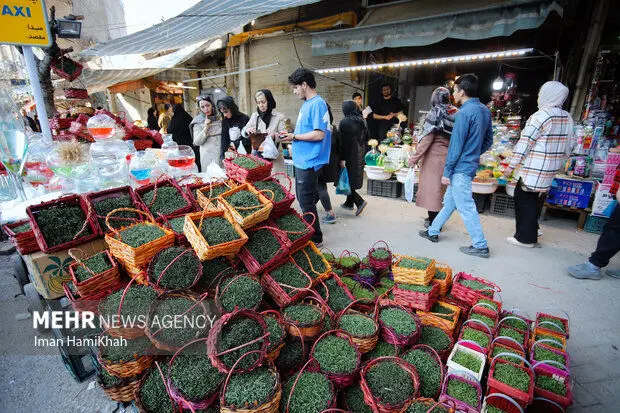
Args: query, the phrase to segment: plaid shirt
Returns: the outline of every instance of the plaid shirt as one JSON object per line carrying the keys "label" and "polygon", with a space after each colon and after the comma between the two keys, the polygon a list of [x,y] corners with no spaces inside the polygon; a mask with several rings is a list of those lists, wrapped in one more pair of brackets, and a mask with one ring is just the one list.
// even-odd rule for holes
{"label": "plaid shirt", "polygon": [[536,192],[546,192],[550,187],[555,176],[564,163],[569,149],[569,138],[572,133],[573,120],[569,114],[560,108],[546,108],[538,111],[529,118],[519,140],[514,149],[513,154],[509,161],[509,166],[515,170],[514,177],[522,179],[524,185],[529,189]]}

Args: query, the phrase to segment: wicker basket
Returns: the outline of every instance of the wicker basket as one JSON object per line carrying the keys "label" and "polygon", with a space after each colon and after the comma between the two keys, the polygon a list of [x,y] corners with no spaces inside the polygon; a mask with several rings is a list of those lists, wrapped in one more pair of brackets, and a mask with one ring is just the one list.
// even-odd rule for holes
{"label": "wicker basket", "polygon": [[[257,277],[250,274],[240,274],[232,276],[232,279],[226,278],[221,279],[216,288],[215,295],[215,304],[218,310],[222,313],[232,312],[240,310],[237,306],[231,311],[226,311],[223,306],[221,302],[221,297],[228,289],[237,279],[242,277],[251,279],[260,285],[260,281]],[[252,310],[257,311],[262,302],[263,293],[262,288],[259,297],[256,304],[253,308],[247,308],[248,310]],[[223,289],[221,286],[223,282],[228,282]]]}
{"label": "wicker basket", "polygon": [[290,262],[297,266],[300,271],[308,278],[308,284],[303,288],[296,288],[284,285],[284,286],[294,290],[296,290],[295,294],[291,295],[284,290],[283,286],[273,279],[268,270],[263,274],[260,280],[261,284],[266,292],[268,293],[278,306],[282,308],[300,300],[308,294],[313,282],[312,278],[299,267],[292,258],[289,258],[280,264],[281,266],[287,262]]}
{"label": "wicker basket", "polygon": [[[443,382],[441,395],[439,399],[440,402],[451,402],[455,404],[459,412],[472,413],[476,413],[480,412],[481,406],[482,389],[480,384],[476,378],[469,374],[462,371],[457,372],[459,373],[448,373]],[[467,383],[476,389],[478,402],[476,406],[471,406],[447,394],[447,390],[449,382],[452,379]]]}
{"label": "wicker basket", "polygon": [[[534,383],[534,395],[537,397],[541,397],[552,401],[558,404],[563,408],[566,409],[573,404],[573,395],[572,391],[573,385],[573,381],[569,371],[563,369],[561,365],[553,366],[554,362],[549,361],[536,363],[533,367],[536,376],[543,376],[555,379],[559,379],[563,381],[567,393],[563,396],[541,388]],[[542,368],[538,368],[539,365]]]}
{"label": "wicker basket", "polygon": [[392,271],[395,283],[422,285],[429,285],[435,274],[435,260],[432,260],[425,270],[420,270],[416,269],[399,267],[399,265],[404,258],[408,259],[423,262],[423,260],[413,257],[396,254],[393,254],[394,260],[392,267]]}
{"label": "wicker basket", "polygon": [[[380,334],[382,339],[386,342],[394,345],[400,348],[408,347],[410,345],[417,342],[421,334],[421,323],[417,315],[407,308],[395,303],[388,303],[381,305],[380,302],[382,300],[377,300],[377,309],[375,312],[380,328]],[[396,333],[396,331],[381,321],[380,314],[381,310],[388,308],[397,308],[408,313],[413,319],[416,325],[416,329],[409,335],[403,335]]]}
{"label": "wicker basket", "polygon": [[[108,324],[109,318],[101,316],[100,321],[102,327],[110,336],[119,337],[123,337],[129,339],[140,337],[145,335],[145,329],[143,328],[133,326],[127,327],[124,325],[125,321],[119,318],[117,322],[123,323],[121,327],[113,326]],[[125,295],[133,282],[133,280],[123,286],[123,295],[119,305],[118,314],[120,314],[123,306]],[[104,305],[105,299],[99,302],[98,311],[100,315],[104,314],[101,310],[103,303]],[[131,321],[139,325],[138,319]]]}
{"label": "wicker basket", "polygon": [[221,187],[223,186],[229,189],[233,189],[237,186],[235,182],[231,180],[228,180],[224,182],[207,183],[200,187],[197,192],[197,196],[196,200],[199,206],[202,210],[207,209],[217,209],[217,206],[215,202],[218,196],[212,196],[212,192],[213,188]]}
{"label": "wicker basket", "polygon": [[[290,250],[292,251],[296,251],[301,248],[309,242],[310,242],[313,235],[315,231],[313,225],[316,219],[316,217],[313,213],[309,212],[302,215],[298,214],[294,209],[289,209],[278,217],[289,215],[294,215],[299,218],[299,220],[305,224],[306,228],[305,230],[300,232],[288,231],[281,230],[288,235],[287,237],[291,243]],[[301,234],[301,236],[293,241],[290,236],[296,234]],[[270,226],[277,227],[275,220],[271,220],[269,224]],[[309,222],[302,217],[309,215],[311,216],[311,222]]]}
{"label": "wicker basket", "polygon": [[[149,214],[139,210],[128,208],[119,208],[109,213],[106,218],[106,224],[111,233],[105,235],[105,240],[109,247],[110,253],[121,262],[138,267],[148,264],[153,257],[162,249],[172,246],[175,238],[173,232],[157,224]],[[109,220],[112,215],[120,211],[128,211],[135,212],[144,216],[149,222],[139,222],[120,229],[121,231],[136,225],[151,225],[160,228],[165,234],[163,237],[142,245],[136,248],[130,246],[122,242],[120,232],[109,225]]]}
{"label": "wicker basket", "polygon": [[[60,56],[53,59],[50,65],[51,69],[55,74],[64,79],[71,82],[78,78],[81,74],[83,69],[83,65],[72,59],[71,59],[63,54]],[[69,71],[69,66],[73,66],[73,70]]]}
{"label": "wicker basket", "polygon": [[[26,210],[30,220],[31,226],[40,248],[44,253],[49,254],[74,247],[80,244],[86,243],[97,238],[100,234],[95,226],[94,219],[94,215],[83,198],[77,195],[69,195],[50,201],[41,203],[37,205],[28,206]],[[49,246],[35,219],[39,212],[53,206],[66,207],[71,207],[78,206],[84,214],[85,220],[83,227],[75,236],[73,240],[53,246]],[[86,229],[90,229],[91,234],[87,235],[83,235]]]}
{"label": "wicker basket", "polygon": [[[489,281],[460,271],[454,278],[451,292],[452,296],[465,302],[472,306],[477,302],[479,298],[489,298],[493,299],[495,292],[500,292],[501,288]],[[477,291],[467,287],[459,283],[460,280],[470,280],[479,282],[488,286],[488,290],[483,290]]]}
{"label": "wicker basket", "polygon": [[[84,252],[78,249],[70,249],[68,252],[71,257],[76,261],[69,265],[69,273],[72,281],[79,295],[85,297],[94,295],[107,290],[121,282],[119,269],[117,264],[107,249],[101,253],[105,253],[112,266],[110,269],[98,274],[93,273],[88,267],[84,265],[80,259],[75,255],[76,251]],[[92,274],[92,277],[84,281],[80,282],[75,275],[75,271],[79,265],[83,266],[86,270]]]}
{"label": "wicker basket", "polygon": [[[288,380],[294,380],[292,386],[287,399],[288,401],[286,406],[281,406],[283,407],[279,410],[283,413],[290,413],[289,407],[291,398],[291,396],[294,392],[299,379],[304,371],[310,364],[316,362],[311,359],[309,359],[303,366],[299,371],[294,372],[296,374],[294,379],[292,377]],[[331,398],[327,403],[327,408],[320,413],[333,411],[338,412],[342,411],[339,409],[335,408],[337,400],[337,393],[332,382],[328,380],[330,388]]]}
{"label": "wicker basket", "polygon": [[[241,226],[244,229],[250,228],[262,222],[267,220],[273,207],[273,203],[260,192],[255,189],[252,185],[246,183],[236,187],[222,194],[218,198],[218,205],[222,208],[227,209],[233,217]],[[226,197],[243,190],[247,190],[257,196],[261,206],[253,207],[247,208],[249,209],[257,210],[250,215],[245,217],[240,215],[238,211],[234,208],[226,201]],[[270,198],[273,198],[273,194],[271,194]]]}
{"label": "wicker basket", "polygon": [[[392,253],[387,243],[382,240],[380,240],[375,242],[375,243],[368,253],[368,259],[370,267],[371,267],[377,270],[387,270],[391,268],[392,262]],[[372,254],[378,249],[383,249],[387,250],[390,254],[388,258],[382,259],[373,258]],[[377,244],[381,244],[381,243],[385,246],[377,248]]]}
{"label": "wicker basket", "polygon": [[[139,203],[133,189],[129,186],[124,186],[122,187],[114,188],[98,192],[90,193],[86,194],[85,197],[88,204],[94,213],[94,223],[100,234],[105,234],[107,229],[106,225],[100,225],[100,219],[105,223],[106,216],[97,215],[94,208],[95,204],[101,201],[112,198],[116,198],[124,196],[128,196],[132,199],[133,208],[139,208]],[[136,219],[116,217],[115,221],[127,221],[126,225],[122,225],[121,228],[135,222]],[[138,213],[137,219],[142,220],[144,218]]]}
{"label": "wicker basket", "polygon": [[148,265],[146,273],[148,283],[155,289],[159,291],[168,291],[173,290],[160,285],[161,280],[176,261],[187,254],[193,255],[198,263],[195,275],[193,281],[190,285],[184,287],[183,289],[190,289],[197,283],[202,275],[202,264],[199,259],[194,250],[190,248],[186,248],[166,266],[158,276],[157,280],[154,280],[153,272],[155,264],[158,258],[165,250],[165,249],[158,252],[153,258]]}
{"label": "wicker basket", "polygon": [[[409,404],[414,399],[419,397],[420,380],[415,368],[401,358],[395,357],[380,357],[371,361],[362,368],[360,384],[364,397],[365,403],[376,413],[399,413],[403,411],[403,407]],[[391,405],[383,402],[374,396],[366,379],[366,376],[369,370],[376,365],[385,362],[392,362],[397,364],[409,374],[413,383],[414,393],[409,399],[397,405]]]}
{"label": "wicker basket", "polygon": [[[199,189],[205,186],[199,178],[198,182],[187,184],[182,185],[181,187],[191,201],[194,206],[194,210],[200,211],[204,209],[199,206],[197,197],[198,195]],[[179,180],[177,183],[180,185],[182,180]],[[196,195],[194,195],[194,191],[196,191]]]}
{"label": "wicker basket", "polygon": [[[320,251],[313,242],[309,242],[304,246],[297,251],[302,251],[308,261],[310,267],[312,271],[312,274],[308,274],[313,278],[313,285],[315,285],[324,279],[328,278],[332,272],[332,268],[330,264],[325,259]],[[309,247],[312,251],[320,256],[326,269],[323,273],[319,272],[315,270],[311,263],[311,261],[306,251]],[[293,258],[293,252],[290,257]]]}
{"label": "wicker basket", "polygon": [[235,164],[232,159],[224,159],[223,163],[228,177],[242,183],[256,181],[266,179],[271,175],[272,163],[264,159],[251,155],[237,155],[237,157],[244,157],[252,159],[262,165],[252,169],[251,170],[245,169]]}
{"label": "wicker basket", "polygon": [[396,283],[393,290],[394,297],[394,301],[398,304],[415,309],[428,312],[434,304],[439,299],[439,286],[436,284],[429,284],[433,286],[428,293],[412,291],[401,288],[399,284]]}
{"label": "wicker basket", "polygon": [[[163,216],[167,218],[180,214],[192,212],[195,210],[195,205],[187,194],[176,182],[176,181],[170,178],[163,178],[157,180],[155,183],[146,185],[136,189],[135,192],[140,208],[144,211],[154,215],[150,208],[157,198],[157,189],[163,187],[169,186],[175,188],[180,196],[187,202],[188,205],[166,214],[158,214],[157,221],[161,221]],[[153,199],[150,203],[144,202],[143,195],[152,190],[156,191],[155,192]]]}
{"label": "wicker basket", "polygon": [[2,228],[21,255],[25,255],[34,253],[40,251],[35,235],[32,229],[19,233],[15,233],[13,229],[22,225],[30,222],[28,219],[9,224],[5,224]]}
{"label": "wicker basket", "polygon": [[[222,210],[212,210],[210,211],[206,209],[202,212],[191,213],[186,215],[184,227],[184,233],[187,239],[194,249],[201,261],[208,260],[221,256],[232,256],[236,255],[244,244],[248,241],[248,237],[237,222],[233,220],[232,216],[228,211]],[[207,243],[201,232],[204,219],[209,217],[222,217],[228,221],[234,228],[240,238],[225,243],[212,246]],[[199,219],[199,224],[194,223]]]}
{"label": "wicker basket", "polygon": [[[454,332],[459,319],[460,310],[457,306],[441,301],[436,302],[443,307],[452,310],[452,314],[435,313],[430,311],[418,311],[417,314],[422,324],[434,326],[442,329],[451,336]],[[442,318],[446,316],[451,317],[451,321],[445,318]]]}
{"label": "wicker basket", "polygon": [[247,248],[247,244],[243,246],[239,252],[238,257],[243,263],[248,271],[253,274],[258,274],[265,271],[268,271],[282,263],[286,259],[289,252],[291,244],[288,238],[284,232],[275,227],[265,225],[261,225],[247,231],[248,239],[251,238],[253,234],[260,230],[266,230],[270,232],[280,245],[279,250],[266,262],[261,264],[252,254],[250,250]]}
{"label": "wicker basket", "polygon": [[191,246],[187,238],[183,232],[179,233],[175,232],[170,223],[170,219],[171,220],[178,218],[182,218],[184,219],[187,214],[179,214],[167,218],[163,216],[162,225],[173,232],[174,232],[175,236],[175,245],[180,246],[186,247]]}
{"label": "wicker basket", "polygon": [[273,317],[280,326],[284,331],[284,333],[279,341],[272,346],[273,349],[267,353],[267,359],[273,362],[277,359],[281,351],[285,344],[286,334],[286,326],[280,312],[275,310],[266,310],[260,313],[265,317]]}
{"label": "wicker basket", "polygon": [[314,357],[314,352],[318,343],[324,338],[331,335],[346,340],[355,351],[356,355],[356,364],[354,370],[348,373],[337,373],[326,371],[321,369],[318,360],[316,363],[312,362],[309,366],[309,371],[316,371],[322,373],[331,381],[332,381],[337,389],[341,389],[352,385],[356,380],[361,363],[361,353],[355,344],[352,340],[350,335],[340,330],[332,330],[322,334],[314,343],[310,352],[310,358],[315,360]]}
{"label": "wicker basket", "polygon": [[[153,364],[155,360],[155,356],[151,354],[151,351],[147,351],[147,354],[136,354],[132,360],[124,361],[119,363],[112,362],[104,358],[102,354],[102,346],[99,344],[99,350],[97,354],[97,360],[100,366],[101,366],[110,374],[120,378],[125,379],[140,375],[150,368]],[[105,337],[106,333],[105,330],[101,335],[101,337]]]}
{"label": "wicker basket", "polygon": [[[489,352],[493,337],[493,331],[484,324],[478,322],[474,322],[474,320],[467,320],[462,324],[459,335],[457,341],[461,343],[464,346],[475,351],[482,353],[486,356]],[[480,344],[476,342],[463,338],[465,331],[466,327],[476,330],[482,333],[488,337],[488,343],[486,347],[484,347]]]}
{"label": "wicker basket", "polygon": [[[315,323],[311,325],[301,325],[296,321],[288,318],[283,310],[283,317],[284,321],[287,325],[287,332],[292,336],[298,337],[304,340],[312,341],[320,335],[324,325],[325,317],[327,313],[326,311],[328,308],[324,301],[318,295],[311,298],[305,298],[302,303],[315,306],[320,311],[321,315],[320,319]],[[312,295],[317,293],[310,291]]]}
{"label": "wicker basket", "polygon": [[[352,275],[356,273],[360,267],[361,263],[361,259],[357,253],[347,250],[343,250],[339,257],[336,261],[335,267],[341,269],[344,275]],[[357,262],[352,266],[348,267],[344,267],[341,263],[341,259],[347,257],[352,257],[354,256]]]}
{"label": "wicker basket", "polygon": [[139,387],[140,381],[140,377],[137,376],[130,379],[121,381],[122,382],[117,385],[105,388],[98,377],[98,382],[105,394],[112,400],[121,403],[128,403],[134,400],[135,394]]}
{"label": "wicker basket", "polygon": [[88,99],[89,95],[87,89],[75,88],[66,88],[68,89],[64,89],[64,94],[67,99]]}
{"label": "wicker basket", "polygon": [[[159,374],[165,387],[169,397],[172,405],[172,413],[182,413],[183,410],[176,401],[172,398],[170,389],[168,385],[166,377],[156,361],[154,366],[150,371],[154,374]],[[148,371],[140,380],[138,387],[134,395],[135,405],[139,413],[152,413],[151,411],[147,410],[143,403],[140,395],[140,391],[149,375]]]}
{"label": "wicker basket", "polygon": [[340,321],[343,316],[349,314],[362,316],[367,318],[373,322],[375,326],[375,330],[373,334],[368,336],[356,336],[348,333],[352,340],[357,346],[359,350],[362,354],[369,352],[375,348],[379,339],[379,335],[380,331],[378,322],[373,318],[367,314],[354,310],[355,305],[359,304],[361,300],[356,300],[352,302],[339,313],[336,319],[336,326],[340,328]]}
{"label": "wicker basket", "polygon": [[[411,347],[407,352],[414,350],[419,350],[424,352],[428,354],[435,359],[441,371],[439,383],[443,383],[443,379],[447,372],[446,366],[444,364],[440,355],[436,350],[429,346],[424,344],[418,344]],[[432,397],[436,399],[440,396],[441,388],[437,389],[437,394],[434,394]],[[403,354],[401,358],[405,355]],[[419,379],[422,381],[422,378]]]}
{"label": "wicker basket", "polygon": [[[204,303],[205,295],[201,297],[194,293],[181,290],[165,292],[155,300],[150,306],[145,333],[157,349],[169,352],[176,352],[186,344],[175,346],[170,345],[164,342],[157,337],[158,332],[162,329],[155,331],[152,330],[151,321],[152,321],[159,304],[168,298],[184,298],[196,303],[188,309],[186,313],[198,305],[206,319],[208,315],[207,307]],[[202,331],[197,332],[197,336],[199,336],[205,332],[206,328]]]}
{"label": "wicker basket", "polygon": [[70,283],[66,282],[63,284],[63,288],[65,295],[70,302],[74,310],[78,312],[83,312],[88,311],[94,313],[95,315],[99,314],[99,303],[106,298],[106,297],[124,287],[124,285],[121,280],[117,285],[110,286],[108,290],[100,292],[94,295],[82,297],[76,291],[74,292],[69,285]]}
{"label": "wicker basket", "polygon": [[[436,272],[435,277],[430,281],[439,286],[439,295],[444,296],[450,289],[452,285],[452,270],[448,265],[435,262]],[[443,280],[435,278],[437,274],[437,269],[441,269],[446,273],[446,277]]]}
{"label": "wicker basket", "polygon": [[[272,201],[274,205],[270,215],[270,218],[274,219],[283,215],[287,213],[291,207],[292,204],[295,200],[295,195],[291,192],[292,186],[292,182],[290,178],[286,173],[279,172],[272,175],[268,178],[261,180],[264,181],[271,181],[276,183],[280,185],[285,195],[284,199],[278,202]],[[286,178],[287,182],[287,187],[281,184],[276,178],[278,176],[282,176]]]}

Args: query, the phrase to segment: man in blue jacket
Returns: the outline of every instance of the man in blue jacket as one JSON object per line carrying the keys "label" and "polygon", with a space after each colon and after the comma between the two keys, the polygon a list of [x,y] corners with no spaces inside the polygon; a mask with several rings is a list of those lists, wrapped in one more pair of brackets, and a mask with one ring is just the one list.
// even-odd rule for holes
{"label": "man in blue jacket", "polygon": [[472,245],[467,247],[461,247],[460,251],[466,254],[484,258],[489,258],[489,249],[481,225],[480,220],[472,194],[472,180],[478,168],[480,155],[491,147],[493,140],[490,111],[477,99],[478,89],[478,78],[473,74],[465,74],[458,78],[455,82],[453,95],[457,104],[461,105],[457,114],[449,146],[447,158],[442,179],[442,183],[448,187],[444,197],[443,207],[428,230],[420,231],[419,235],[433,242],[438,242],[441,228],[448,221],[455,209],[459,212],[472,240]]}

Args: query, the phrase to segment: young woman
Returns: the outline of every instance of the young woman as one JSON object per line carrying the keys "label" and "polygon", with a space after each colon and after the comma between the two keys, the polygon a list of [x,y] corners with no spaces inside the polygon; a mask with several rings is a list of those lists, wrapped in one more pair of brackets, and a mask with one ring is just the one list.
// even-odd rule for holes
{"label": "young woman", "polygon": [[199,147],[200,154],[201,170],[205,171],[209,164],[213,161],[220,165],[221,143],[221,122],[218,118],[216,108],[209,96],[199,96],[197,99],[199,112],[190,125],[190,131],[192,135],[193,143],[196,147]]}
{"label": "young woman", "polygon": [[250,140],[241,136],[241,131],[249,121],[249,117],[245,114],[240,112],[238,107],[231,96],[227,96],[217,101],[217,107],[222,115],[221,134],[221,148],[220,159],[224,159],[225,153],[231,145],[237,150],[243,145],[246,153],[251,153],[251,147]]}
{"label": "young woman", "polygon": [[[286,116],[275,110],[276,106],[276,102],[271,92],[265,88],[255,93],[255,100],[257,104],[257,111],[253,113],[241,133],[244,138],[249,138],[250,135],[256,133],[266,133],[272,138],[275,144],[277,136],[281,133],[287,133],[286,122]],[[262,152],[258,152],[258,155],[262,156]]]}
{"label": "young woman", "polygon": [[185,145],[190,147],[193,149],[195,156],[195,162],[200,170],[200,154],[198,148],[193,145],[190,129],[190,125],[192,121],[191,115],[185,111],[183,105],[179,104],[175,104],[173,108],[173,115],[168,126],[168,133],[172,134],[172,139],[179,145]]}

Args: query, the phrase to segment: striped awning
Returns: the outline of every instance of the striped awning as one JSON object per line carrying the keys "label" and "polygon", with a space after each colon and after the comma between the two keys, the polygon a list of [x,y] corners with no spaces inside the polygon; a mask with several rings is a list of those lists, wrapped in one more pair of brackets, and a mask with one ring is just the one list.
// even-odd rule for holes
{"label": "striped awning", "polygon": [[318,0],[272,0],[268,1],[260,0],[204,0],[179,15],[147,29],[101,44],[81,52],[82,56],[105,56],[131,54],[141,54],[165,50],[177,49],[201,41],[205,41],[235,30],[257,18],[284,9],[317,2]]}

